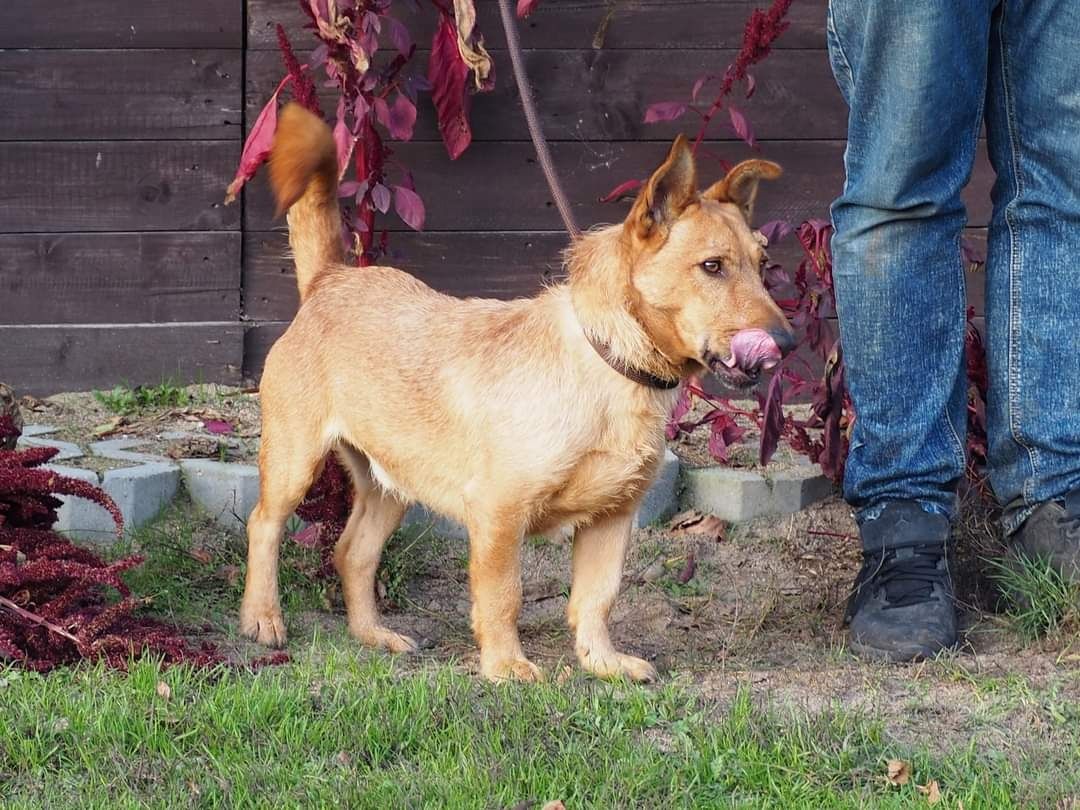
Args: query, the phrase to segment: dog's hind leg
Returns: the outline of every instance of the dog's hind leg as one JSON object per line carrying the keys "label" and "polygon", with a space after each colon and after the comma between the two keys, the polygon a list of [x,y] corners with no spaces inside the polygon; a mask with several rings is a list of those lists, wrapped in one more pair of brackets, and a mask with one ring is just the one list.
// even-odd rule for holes
{"label": "dog's hind leg", "polygon": [[372,479],[368,458],[354,448],[342,445],[338,449],[338,455],[350,471],[354,487],[354,499],[351,513],[334,551],[334,564],[341,577],[350,633],[364,644],[398,653],[415,651],[418,646],[413,639],[395,632],[384,626],[378,613],[375,598],[375,579],[382,550],[386,541],[400,523],[407,505],[385,491]]}
{"label": "dog's hind leg", "polygon": [[636,681],[653,681],[657,677],[655,669],[645,660],[617,652],[611,642],[608,627],[608,618],[621,583],[624,558],[632,529],[633,513],[609,516],[578,529],[573,544],[572,587],[568,608],[568,621],[576,633],[575,649],[582,667],[602,678],[624,676]]}
{"label": "dog's hind leg", "polygon": [[[277,647],[285,645],[286,633],[279,600],[278,573],[279,552],[284,525],[321,471],[324,449],[322,444],[304,432],[291,434],[267,423],[264,429],[259,461],[260,473],[260,498],[247,521],[248,557],[244,596],[241,604],[239,629],[241,634],[262,644]],[[297,427],[299,423],[286,425],[290,430]]]}
{"label": "dog's hind leg", "polygon": [[526,658],[520,643],[517,627],[522,601],[520,558],[524,527],[523,523],[505,519],[490,519],[486,521],[470,521],[468,526],[470,539],[470,580],[472,596],[472,625],[480,650],[480,668],[483,675],[493,681],[509,680],[538,681],[544,679],[540,670]]}

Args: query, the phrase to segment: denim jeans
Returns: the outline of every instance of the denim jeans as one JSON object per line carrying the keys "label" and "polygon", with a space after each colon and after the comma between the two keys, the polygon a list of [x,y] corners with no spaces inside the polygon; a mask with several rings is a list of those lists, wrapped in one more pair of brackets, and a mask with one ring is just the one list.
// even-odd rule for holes
{"label": "denim jeans", "polygon": [[829,53],[835,78],[849,107],[849,138],[845,154],[846,183],[832,208],[834,277],[848,382],[857,414],[844,484],[845,497],[865,520],[891,500],[918,500],[929,510],[953,514],[956,484],[964,472],[967,386],[964,357],[965,278],[960,239],[967,215],[959,194],[970,177],[984,119],[989,154],[996,173],[986,272],[986,336],[990,382],[987,408],[990,481],[1006,512],[1006,529],[1014,531],[1039,502],[1058,498],[1080,485],[1080,8],[1074,0],[976,0],[944,4],[933,0],[830,0],[827,25]]}

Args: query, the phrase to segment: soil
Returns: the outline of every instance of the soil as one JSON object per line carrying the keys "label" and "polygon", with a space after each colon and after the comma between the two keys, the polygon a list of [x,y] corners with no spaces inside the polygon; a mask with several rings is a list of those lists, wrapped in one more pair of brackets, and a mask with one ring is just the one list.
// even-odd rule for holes
{"label": "soil", "polygon": [[[42,438],[53,438],[74,443],[84,450],[83,458],[62,461],[66,465],[101,471],[129,466],[133,463],[90,456],[89,445],[96,441],[118,439],[138,439],[141,443],[130,450],[173,458],[208,458],[226,461],[253,463],[257,458],[261,422],[257,392],[211,384],[191,386],[181,389],[184,405],[172,407],[141,407],[128,413],[119,414],[107,407],[95,392],[65,393],[43,398],[23,397],[20,402],[25,424],[45,424],[58,429]],[[207,428],[207,424],[227,432],[215,432]],[[188,434],[181,438],[169,438],[174,433]]]}

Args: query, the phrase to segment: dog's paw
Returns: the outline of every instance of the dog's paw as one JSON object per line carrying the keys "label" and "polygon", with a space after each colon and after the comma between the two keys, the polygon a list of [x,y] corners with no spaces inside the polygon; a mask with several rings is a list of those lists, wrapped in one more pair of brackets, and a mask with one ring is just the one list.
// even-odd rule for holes
{"label": "dog's paw", "polygon": [[515,681],[524,682],[542,682],[544,678],[542,671],[530,661],[524,658],[510,658],[492,662],[481,660],[481,671],[484,677],[493,682]]}
{"label": "dog's paw", "polygon": [[365,645],[397,654],[410,653],[417,651],[419,647],[418,643],[412,638],[406,635],[397,633],[383,626],[368,627],[351,630],[352,635]]}
{"label": "dog's paw", "polygon": [[286,642],[286,631],[280,608],[258,609],[249,609],[242,606],[240,616],[239,630],[240,634],[265,646],[277,648],[283,647]]}
{"label": "dog's paw", "polygon": [[614,652],[601,657],[586,655],[579,656],[583,668],[600,678],[609,679],[624,677],[635,682],[646,683],[655,682],[658,678],[658,674],[655,668],[648,662],[638,657]]}

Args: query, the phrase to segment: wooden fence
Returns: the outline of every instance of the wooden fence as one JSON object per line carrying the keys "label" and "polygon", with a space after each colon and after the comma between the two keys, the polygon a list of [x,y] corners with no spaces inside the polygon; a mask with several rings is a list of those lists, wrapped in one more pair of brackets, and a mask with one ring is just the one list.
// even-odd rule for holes
{"label": "wooden fence", "polygon": [[[8,0],[0,6],[0,284],[0,377],[24,392],[44,393],[173,379],[234,382],[257,378],[265,353],[295,312],[296,294],[280,222],[275,222],[264,181],[257,178],[237,204],[223,206],[223,192],[235,168],[243,135],[283,72],[272,27],[281,20],[300,50],[310,47],[295,0],[141,0],[70,0],[63,4]],[[710,0],[549,0],[522,26],[528,65],[554,155],[582,224],[617,220],[626,207],[597,202],[617,182],[644,174],[662,158],[670,137],[693,120],[660,125],[641,124],[643,110],[652,101],[685,98],[695,77],[727,66],[753,3]],[[458,161],[450,162],[437,134],[430,103],[424,98],[414,140],[394,149],[413,172],[428,209],[427,229],[415,234],[389,217],[391,260],[447,293],[507,297],[529,293],[560,272],[559,252],[566,240],[525,131],[494,0],[478,0],[479,22],[496,63],[497,89],[472,101],[473,145]],[[762,154],[785,164],[785,177],[762,194],[760,219],[824,217],[841,185],[846,114],[824,55],[824,0],[800,0],[776,52],[756,70],[757,93],[742,105],[754,125]],[[973,236],[979,238],[988,219],[991,173],[983,155],[967,194]],[[708,150],[732,161],[750,154],[733,132],[718,131]],[[407,23],[420,43],[429,42],[434,20],[427,7]],[[971,297],[981,307],[981,286],[975,283]]]}

